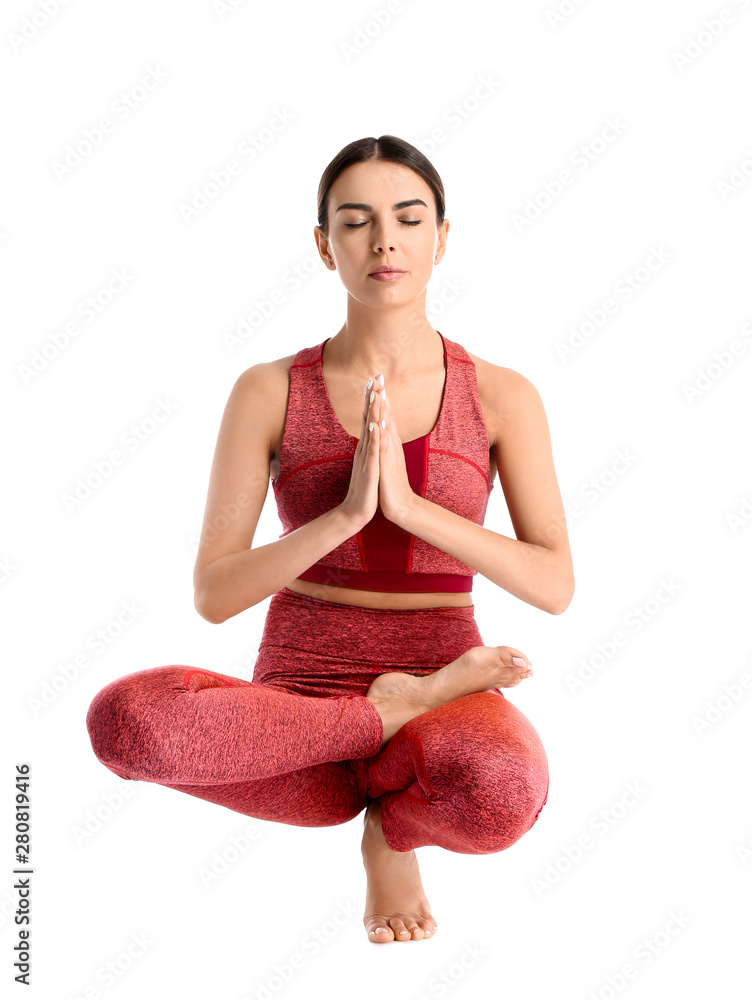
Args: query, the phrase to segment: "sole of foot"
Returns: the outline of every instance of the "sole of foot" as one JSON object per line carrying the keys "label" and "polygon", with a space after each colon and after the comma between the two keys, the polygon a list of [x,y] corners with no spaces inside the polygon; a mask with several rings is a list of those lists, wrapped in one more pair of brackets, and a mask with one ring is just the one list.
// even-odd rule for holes
{"label": "sole of foot", "polygon": [[491,647],[479,646],[468,650],[459,657],[427,676],[419,677],[407,673],[387,672],[376,677],[366,693],[366,697],[372,702],[381,716],[384,729],[384,744],[405,723],[416,716],[464,695],[484,691],[493,687],[513,687],[532,675],[533,671],[523,653],[508,646]]}

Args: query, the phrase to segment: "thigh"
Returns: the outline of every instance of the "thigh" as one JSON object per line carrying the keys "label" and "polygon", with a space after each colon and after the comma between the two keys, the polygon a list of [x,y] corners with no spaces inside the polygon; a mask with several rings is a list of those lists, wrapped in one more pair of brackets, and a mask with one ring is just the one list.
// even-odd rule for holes
{"label": "thigh", "polygon": [[400,728],[383,748],[368,761],[368,794],[373,797],[387,791],[407,788],[414,780],[419,782],[428,800],[445,794],[448,787],[478,788],[485,786],[492,789],[501,785],[508,791],[513,789],[537,799],[548,786],[548,765],[547,756],[538,732],[521,710],[497,690],[466,695],[414,718]]}
{"label": "thigh", "polygon": [[176,784],[160,782],[163,786],[183,792],[257,819],[305,827],[316,827],[337,825],[348,821],[358,815],[366,805],[365,788],[355,769],[345,761],[320,764],[268,778],[211,785]]}

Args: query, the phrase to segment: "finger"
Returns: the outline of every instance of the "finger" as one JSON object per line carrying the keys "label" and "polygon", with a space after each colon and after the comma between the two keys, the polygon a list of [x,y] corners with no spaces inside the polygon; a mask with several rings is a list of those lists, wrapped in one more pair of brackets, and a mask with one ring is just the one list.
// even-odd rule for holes
{"label": "finger", "polygon": [[388,423],[386,419],[386,402],[382,394],[383,390],[379,390],[379,383],[377,382],[374,387],[377,390],[375,396],[372,413],[372,419],[377,427],[380,438],[383,438],[388,430]]}
{"label": "finger", "polygon": [[366,421],[375,423],[375,417],[374,415],[376,411],[378,398],[377,385],[373,384],[370,390],[367,390],[366,395],[366,405],[367,409],[366,414]]}
{"label": "finger", "polygon": [[364,440],[369,418],[368,416],[370,405],[370,393],[373,388],[373,379],[368,379],[371,383],[370,389],[368,382],[364,383],[362,419],[361,424],[361,430],[359,439],[359,443]]}
{"label": "finger", "polygon": [[375,450],[378,452],[378,448],[381,429],[379,421],[380,420],[379,409],[380,396],[376,390],[377,382],[371,391],[374,400],[370,400],[369,404],[368,425],[370,437],[374,440],[374,444],[377,446]]}
{"label": "finger", "polygon": [[395,423],[392,410],[391,409],[391,399],[388,393],[382,403],[383,417],[386,422],[386,429],[394,439],[396,441],[401,441],[399,431]]}

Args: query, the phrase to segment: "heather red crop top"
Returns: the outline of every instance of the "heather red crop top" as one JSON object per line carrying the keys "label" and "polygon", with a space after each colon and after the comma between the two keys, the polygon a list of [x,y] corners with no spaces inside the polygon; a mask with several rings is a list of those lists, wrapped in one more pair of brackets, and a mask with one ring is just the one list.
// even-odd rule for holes
{"label": "heather red crop top", "polygon": [[[279,459],[280,469],[272,485],[284,536],[343,502],[349,487],[354,452],[359,439],[347,433],[334,412],[322,373],[322,355],[326,341],[298,352],[291,366],[288,406]],[[489,443],[479,395],[475,365],[464,348],[440,335],[444,349],[445,383],[438,420],[430,433],[403,444],[409,482],[416,493],[482,526],[492,486],[490,479]],[[470,592],[476,570],[388,520],[379,507],[372,520],[298,576],[304,580],[357,589],[388,592]]]}

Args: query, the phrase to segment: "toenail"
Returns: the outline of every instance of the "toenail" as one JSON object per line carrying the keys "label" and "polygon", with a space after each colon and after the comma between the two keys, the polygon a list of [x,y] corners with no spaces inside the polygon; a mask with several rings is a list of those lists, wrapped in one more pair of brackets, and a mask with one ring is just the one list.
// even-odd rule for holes
{"label": "toenail", "polygon": [[427,936],[431,936],[431,931],[424,931],[424,935]]}

